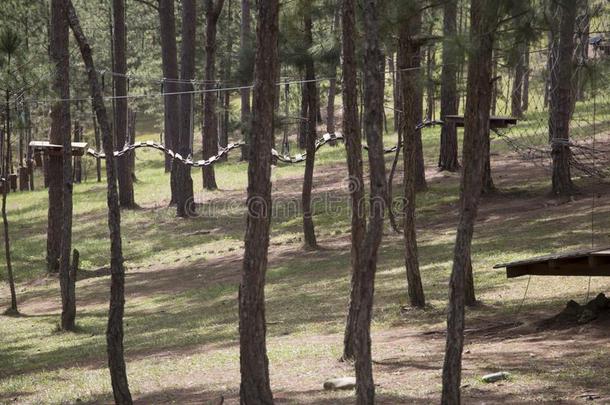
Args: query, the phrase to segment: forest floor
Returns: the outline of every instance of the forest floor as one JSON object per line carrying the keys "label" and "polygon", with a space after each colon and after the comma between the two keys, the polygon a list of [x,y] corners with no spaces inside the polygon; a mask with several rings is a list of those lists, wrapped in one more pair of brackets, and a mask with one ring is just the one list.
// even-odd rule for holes
{"label": "forest floor", "polygon": [[[549,173],[542,168],[521,160],[498,139],[493,143],[493,176],[499,191],[482,199],[473,248],[473,265],[479,306],[468,310],[463,376],[464,403],[610,403],[610,319],[601,318],[585,325],[544,323],[573,299],[581,303],[601,292],[610,292],[610,278],[532,277],[526,296],[527,277],[507,280],[504,270],[492,270],[493,264],[559,251],[590,247],[610,245],[610,184],[596,179],[576,178],[581,193],[568,201],[549,198]],[[202,203],[200,216],[186,220],[176,218],[168,204],[169,177],[163,173],[163,158],[155,151],[138,151],[136,197],[141,209],[123,212],[123,235],[127,270],[126,281],[125,349],[130,386],[136,403],[219,404],[222,396],[228,404],[239,403],[239,363],[237,295],[243,248],[246,164],[238,161],[238,152],[216,169],[221,192],[201,192],[201,171],[192,171],[198,200]],[[105,351],[105,326],[109,296],[108,250],[104,184],[95,183],[89,166],[89,182],[75,186],[74,247],[80,250],[82,267],[77,285],[78,333],[57,333],[60,305],[57,277],[43,275],[46,237],[46,190],[9,195],[9,214],[21,317],[0,316],[0,403],[112,403]],[[266,292],[271,385],[278,404],[353,404],[354,392],[325,392],[321,386],[327,378],[353,375],[352,365],[338,361],[342,350],[342,335],[349,291],[349,222],[344,147],[320,149],[315,172],[315,222],[321,250],[303,250],[298,205],[303,167],[282,165],[273,169],[275,203]],[[418,194],[417,226],[422,276],[428,305],[425,310],[408,309],[401,235],[387,229],[380,251],[372,332],[374,368],[379,404],[439,403],[444,349],[445,308],[458,208],[459,176],[435,170],[438,130],[425,130],[428,189]],[[485,373],[509,371],[510,379],[486,385],[481,379]],[[0,307],[8,304],[7,288],[0,290]],[[606,138],[598,140],[607,148],[610,144]],[[395,194],[401,190],[397,178]]]}

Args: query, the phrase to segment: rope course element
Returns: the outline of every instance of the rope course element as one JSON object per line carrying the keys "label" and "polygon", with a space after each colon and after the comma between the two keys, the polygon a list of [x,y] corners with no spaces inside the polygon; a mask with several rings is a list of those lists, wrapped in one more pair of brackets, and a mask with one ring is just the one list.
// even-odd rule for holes
{"label": "rope course element", "polygon": [[[114,157],[119,157],[124,155],[133,150],[144,147],[154,148],[163,152],[174,159],[181,161],[183,164],[194,167],[202,167],[212,165],[222,157],[227,154],[232,150],[244,146],[243,142],[232,143],[224,147],[219,146],[219,153],[205,160],[193,161],[190,155],[185,158],[182,155],[171,150],[164,145],[154,141],[146,141],[142,142],[136,142],[132,144],[126,144],[122,150],[113,152]],[[95,149],[89,148],[87,150],[87,154],[96,158],[106,159],[105,153],[96,151]]]}
{"label": "rope course element", "polygon": [[[162,144],[154,141],[144,141],[131,144],[126,144],[122,150],[113,152],[114,157],[119,157],[139,148],[152,148],[161,151],[172,158],[181,161],[183,164],[194,167],[203,167],[212,165],[221,159],[224,155],[228,155],[230,151],[243,147],[245,143],[241,141],[229,144],[225,147],[219,146],[219,153],[204,160],[193,160],[191,156],[184,157],[180,154],[173,151]],[[299,154],[292,156],[279,153],[276,149],[272,149],[271,154],[279,161],[284,163],[293,164],[300,163],[306,160],[307,153]],[[326,134],[316,140],[315,147],[316,151],[329,142],[344,141],[344,136],[340,133]],[[417,125],[416,129],[421,129],[436,125],[442,125],[443,121],[433,120],[427,120]],[[106,159],[105,153],[88,147],[86,154],[95,158]],[[384,154],[394,153],[401,145],[396,145],[384,149]],[[363,144],[363,149],[368,150],[368,146]]]}

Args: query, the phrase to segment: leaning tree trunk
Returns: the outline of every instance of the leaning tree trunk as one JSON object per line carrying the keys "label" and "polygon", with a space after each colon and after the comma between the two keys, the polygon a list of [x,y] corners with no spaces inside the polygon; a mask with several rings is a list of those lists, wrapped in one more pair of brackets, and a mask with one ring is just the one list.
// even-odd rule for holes
{"label": "leaning tree trunk", "polygon": [[402,23],[399,36],[398,57],[398,69],[400,73],[400,85],[403,116],[401,122],[401,130],[403,134],[404,188],[404,198],[403,215],[404,223],[405,263],[407,279],[408,293],[411,305],[420,308],[425,307],[425,298],[419,268],[415,221],[416,179],[416,140],[418,133],[417,127],[419,122],[417,103],[418,82],[421,76],[419,71],[413,69],[418,64],[420,45],[414,37],[420,33],[421,25],[421,12]]}
{"label": "leaning tree trunk", "polygon": [[[205,44],[206,57],[205,70],[204,120],[203,124],[203,159],[207,159],[218,154],[218,134],[217,97],[215,78],[215,65],[217,45],[216,43],[217,29],[217,23],[221,13],[224,4],[224,0],[205,0],[206,31]],[[210,165],[202,167],[203,179],[203,187],[208,190],[217,190],[214,165]]]}
{"label": "leaning tree trunk", "polygon": [[243,405],[258,404],[273,404],[273,397],[270,386],[268,358],[266,348],[265,298],[264,291],[272,207],[271,192],[271,155],[274,127],[274,108],[276,93],[275,83],[276,73],[279,66],[278,44],[279,26],[279,0],[268,0],[263,2],[258,2],[257,51],[255,61],[255,80],[252,117],[252,133],[248,172],[248,194],[244,260],[241,274],[242,278],[239,290],[239,317],[241,377],[240,398]]}
{"label": "leaning tree trunk", "polygon": [[[306,248],[311,249],[317,249],[317,244],[313,219],[312,199],[313,177],[316,150],[315,146],[316,138],[316,133],[317,89],[315,81],[315,77],[314,62],[312,57],[308,55],[305,67],[305,76],[307,92],[307,117],[306,150],[306,161],[302,193],[304,239]],[[312,22],[311,15],[308,13],[304,18],[304,24],[307,49],[311,46],[313,40],[312,33]]]}
{"label": "leaning tree trunk", "polygon": [[343,62],[342,66],[343,76],[343,130],[345,142],[349,177],[348,190],[350,194],[351,208],[351,259],[352,271],[349,312],[347,318],[344,336],[344,345],[342,359],[350,360],[355,358],[355,339],[357,324],[358,307],[356,305],[357,295],[360,289],[361,253],[364,243],[364,238],[366,231],[366,217],[364,211],[365,194],[363,173],[362,152],[362,137],[359,123],[356,50],[355,43],[357,34],[355,16],[355,0],[342,0],[342,44]]}
{"label": "leaning tree trunk", "polygon": [[71,0],[65,0],[67,4],[67,10],[69,23],[80,50],[87,71],[91,97],[101,130],[103,147],[106,158],[108,221],[110,233],[111,272],[110,307],[106,335],[109,367],[115,403],[120,404],[132,404],[132,400],[128,384],[124,357],[123,340],[124,293],[125,277],[124,261],[122,251],[120,206],[118,195],[115,162],[113,158],[114,144],[108,117],[96,69],[93,61],[91,48],[81,28],[79,20]]}
{"label": "leaning tree trunk", "polygon": [[[126,75],[127,71],[127,57],[126,53],[127,41],[125,15],[125,0],[113,0],[113,18],[114,22],[113,31],[113,59],[114,63],[113,70],[117,73],[114,77],[115,94],[116,98],[115,103],[114,129],[115,131],[116,147],[121,151],[127,142],[128,120],[127,79]],[[117,169],[119,189],[119,199],[121,207],[129,209],[135,208],[133,180],[131,171],[130,158],[131,153],[127,153],[117,159]]]}
{"label": "leaning tree trunk", "polygon": [[[443,33],[444,37],[442,55],[441,88],[441,119],[448,115],[456,115],[458,111],[457,77],[458,65],[458,49],[454,44],[457,39],[457,0],[450,0],[445,2],[444,6],[443,27]],[[442,170],[453,172],[459,171],[458,150],[458,143],[456,127],[453,125],[443,125],[441,129],[441,140],[439,162],[438,166]]]}
{"label": "leaning tree trunk", "polygon": [[[160,25],[161,47],[162,65],[164,78],[163,85],[163,93],[175,94],[180,90],[177,82],[179,75],[176,36],[176,28],[174,0],[159,0],[159,5],[158,9]],[[179,101],[179,96],[175,95],[164,95],[164,124],[165,146],[174,151],[177,150],[179,131],[179,116],[180,112]],[[175,203],[177,200],[174,178],[173,174],[170,179],[171,197],[171,202]],[[166,172],[174,172],[174,168],[170,157],[166,154],[165,167]]]}
{"label": "leaning tree trunk", "polygon": [[[49,182],[48,222],[47,233],[47,271],[54,273],[58,272],[60,267],[61,244],[63,220],[62,214],[63,192],[62,179],[63,168],[61,155],[49,154],[46,168]],[[69,33],[63,12],[65,0],[53,0],[51,4],[51,22],[50,53],[51,61],[55,68],[55,76],[53,82],[53,87],[58,99],[70,99],[70,90],[68,76],[70,67],[69,54]],[[50,144],[63,145],[64,132],[71,130],[69,103],[63,102],[55,102],[51,108],[51,119]]]}
{"label": "leaning tree trunk", "polygon": [[[189,82],[194,79],[195,67],[196,39],[196,0],[191,0],[183,0],[182,19],[183,23],[182,36],[180,84],[180,91],[184,93],[180,95],[180,109],[179,136],[177,148],[181,156],[186,157],[192,153],[193,133],[193,94],[189,93],[193,91],[193,85]],[[175,171],[175,180],[177,213],[178,217],[188,217],[192,212],[192,206],[194,197],[191,167],[174,158],[173,167]]]}
{"label": "leaning tree trunk", "polygon": [[567,196],[574,193],[575,187],[571,179],[570,167],[571,153],[569,143],[570,123],[572,104],[572,77],[573,73],[572,58],[574,50],[574,31],[577,6],[577,2],[552,2],[553,12],[557,18],[558,33],[556,29],[551,30],[553,44],[551,48],[554,53],[553,58],[555,62],[551,67],[550,74],[550,102],[549,131],[551,142],[552,168],[552,194],[559,196]]}
{"label": "leaning tree trunk", "polygon": [[498,17],[496,3],[491,0],[471,0],[471,20],[480,22],[471,26],[471,37],[473,41],[469,57],[465,119],[463,158],[463,170],[461,182],[460,211],[454,254],[454,259],[449,288],[449,302],[447,328],[446,349],[443,372],[442,404],[460,404],[461,365],[464,337],[465,279],[471,260],[471,245],[482,185],[485,151],[484,146],[489,130],[489,121],[492,98],[492,60],[494,37]]}
{"label": "leaning tree trunk", "polygon": [[251,53],[253,52],[251,28],[250,0],[241,0],[241,14],[240,37],[240,57],[239,68],[240,76],[242,80],[240,84],[243,88],[240,90],[241,104],[240,116],[242,137],[245,144],[242,148],[242,160],[247,160],[249,155],[249,146],[251,118],[250,119],[251,110],[250,89],[249,87],[252,76],[252,68],[250,65]]}
{"label": "leaning tree trunk", "polygon": [[379,17],[377,0],[365,0],[363,5],[364,33],[364,130],[369,148],[370,188],[369,225],[360,250],[360,267],[356,274],[358,288],[351,304],[356,306],[356,318],[354,331],[356,388],[357,404],[373,404],[375,400],[375,388],[373,378],[370,327],[372,315],[375,276],[378,250],[382,239],[387,190],[383,144],[383,85],[384,77],[382,69],[383,58],[379,37]]}

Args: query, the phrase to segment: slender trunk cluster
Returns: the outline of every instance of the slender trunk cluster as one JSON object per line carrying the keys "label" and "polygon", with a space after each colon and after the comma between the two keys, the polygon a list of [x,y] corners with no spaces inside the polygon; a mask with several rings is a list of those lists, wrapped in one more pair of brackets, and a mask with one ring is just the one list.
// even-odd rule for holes
{"label": "slender trunk cluster", "polygon": [[279,0],[268,0],[257,4],[258,17],[257,32],[257,50],[255,60],[255,80],[252,116],[252,132],[248,171],[248,196],[247,205],[248,213],[246,227],[244,257],[239,290],[239,309],[240,361],[241,370],[240,403],[246,405],[273,404],[273,397],[270,386],[269,369],[266,345],[265,297],[264,292],[272,206],[271,193],[271,154],[274,126],[274,107],[276,94],[275,81],[279,63],[278,45],[279,27]]}
{"label": "slender trunk cluster", "polygon": [[454,254],[453,269],[450,277],[446,346],[443,374],[442,404],[460,404],[461,365],[464,337],[465,293],[467,274],[471,267],[471,246],[478,206],[483,185],[483,173],[485,157],[485,143],[488,138],[492,93],[492,59],[495,31],[498,18],[498,12],[494,0],[471,0],[471,20],[480,22],[471,26],[471,34],[472,45],[469,56],[467,95],[465,110],[465,120],[463,158],[463,170],[461,182],[460,210]]}
{"label": "slender trunk cluster", "polygon": [[132,400],[128,385],[123,345],[123,320],[125,299],[124,295],[125,275],[121,235],[121,221],[115,162],[112,158],[114,150],[114,143],[100,84],[93,60],[91,48],[82,30],[78,17],[71,0],[64,0],[67,4],[67,14],[69,23],[80,50],[87,72],[91,97],[101,131],[104,154],[109,157],[106,161],[108,219],[111,246],[110,251],[111,273],[110,306],[106,335],[109,367],[115,403],[120,404],[132,404]]}
{"label": "slender trunk cluster", "polygon": [[[353,278],[349,317],[354,318],[351,332],[354,346],[355,368],[357,385],[356,390],[358,404],[374,404],[375,388],[373,378],[370,328],[372,313],[378,249],[382,239],[385,208],[387,199],[387,188],[383,147],[383,56],[381,51],[379,35],[379,6],[377,0],[365,0],[363,5],[364,33],[364,131],[369,148],[370,183],[369,222],[359,249],[357,264]],[[344,26],[343,41],[352,41],[350,45],[344,45],[344,51],[351,49],[350,61],[355,62],[353,47],[355,28],[355,7],[354,0],[344,0],[343,5]],[[346,34],[352,34],[349,38]],[[351,79],[355,81],[355,76]]]}

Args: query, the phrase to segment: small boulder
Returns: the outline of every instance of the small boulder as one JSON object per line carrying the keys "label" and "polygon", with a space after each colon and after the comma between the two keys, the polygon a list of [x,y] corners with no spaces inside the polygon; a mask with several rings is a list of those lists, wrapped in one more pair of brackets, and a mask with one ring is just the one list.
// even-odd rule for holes
{"label": "small boulder", "polygon": [[342,377],[340,378],[335,378],[325,381],[323,386],[325,390],[350,390],[355,388],[356,384],[356,377]]}
{"label": "small boulder", "polygon": [[496,372],[498,373],[494,373],[486,375],[482,377],[482,380],[487,383],[491,383],[499,381],[508,379],[511,375],[507,372]]}

